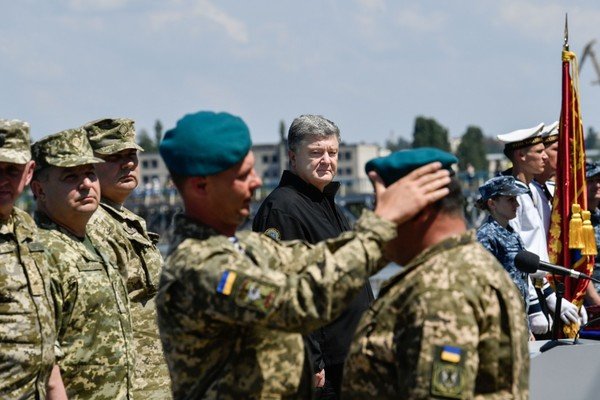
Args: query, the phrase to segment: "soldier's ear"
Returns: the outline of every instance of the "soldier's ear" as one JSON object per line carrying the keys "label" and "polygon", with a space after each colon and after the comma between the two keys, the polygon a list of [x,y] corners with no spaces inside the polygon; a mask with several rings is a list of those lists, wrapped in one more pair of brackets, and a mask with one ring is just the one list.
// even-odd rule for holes
{"label": "soldier's ear", "polygon": [[32,180],[30,184],[31,189],[35,199],[45,200],[45,196],[46,196],[45,192],[42,186],[38,180]]}
{"label": "soldier's ear", "polygon": [[206,191],[207,181],[206,177],[193,177],[190,182],[194,191],[199,193],[204,195]]}

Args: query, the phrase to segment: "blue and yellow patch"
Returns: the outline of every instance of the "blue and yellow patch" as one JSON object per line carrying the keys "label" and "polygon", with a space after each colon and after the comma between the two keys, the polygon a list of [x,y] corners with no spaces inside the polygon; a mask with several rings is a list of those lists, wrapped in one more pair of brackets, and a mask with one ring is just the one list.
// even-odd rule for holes
{"label": "blue and yellow patch", "polygon": [[445,345],[435,347],[431,376],[431,385],[430,389],[432,396],[458,399],[462,398],[465,382],[464,353],[462,348],[455,346]]}
{"label": "blue and yellow patch", "polygon": [[268,313],[274,305],[279,292],[279,287],[273,284],[242,273],[238,273],[228,270],[223,272],[217,285],[216,292],[223,295],[232,297],[238,306],[250,309],[264,313]]}
{"label": "blue and yellow patch", "polygon": [[446,361],[452,363],[458,363],[461,361],[461,357],[462,349],[458,347],[450,346],[443,346],[440,354],[440,358],[442,361]]}
{"label": "blue and yellow patch", "polygon": [[237,275],[234,271],[226,270],[222,275],[217,287],[217,293],[219,293],[227,296],[232,293],[234,283],[236,279]]}

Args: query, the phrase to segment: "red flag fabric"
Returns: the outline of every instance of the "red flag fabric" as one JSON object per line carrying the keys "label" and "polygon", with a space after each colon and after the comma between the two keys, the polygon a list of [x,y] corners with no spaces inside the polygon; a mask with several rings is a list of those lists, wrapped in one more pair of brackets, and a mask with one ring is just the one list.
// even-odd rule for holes
{"label": "red flag fabric", "polygon": [[[586,250],[582,240],[582,223],[581,214],[577,210],[587,210],[587,194],[585,176],[585,161],[586,161],[582,120],[579,106],[577,66],[577,59],[573,52],[562,50],[562,102],[559,129],[559,144],[555,190],[548,243],[549,256],[550,262],[588,274],[592,272],[595,258]],[[549,278],[563,281],[565,286],[565,298],[578,306],[582,305],[588,281],[554,276]],[[565,334],[571,336],[576,327],[565,327]]]}

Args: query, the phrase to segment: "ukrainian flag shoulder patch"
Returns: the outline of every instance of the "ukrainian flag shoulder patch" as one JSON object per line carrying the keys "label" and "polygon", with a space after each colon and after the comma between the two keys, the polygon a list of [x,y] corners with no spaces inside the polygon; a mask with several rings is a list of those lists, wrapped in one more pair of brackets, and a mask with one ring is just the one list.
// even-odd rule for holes
{"label": "ukrainian flag shoulder patch", "polygon": [[448,362],[453,363],[455,364],[460,362],[461,361],[461,357],[462,349],[458,347],[450,346],[447,345],[442,347],[440,354],[440,360]]}
{"label": "ukrainian flag shoulder patch", "polygon": [[223,272],[223,273],[216,289],[218,293],[228,296],[232,293],[233,285],[236,279],[237,275],[234,271],[227,270]]}

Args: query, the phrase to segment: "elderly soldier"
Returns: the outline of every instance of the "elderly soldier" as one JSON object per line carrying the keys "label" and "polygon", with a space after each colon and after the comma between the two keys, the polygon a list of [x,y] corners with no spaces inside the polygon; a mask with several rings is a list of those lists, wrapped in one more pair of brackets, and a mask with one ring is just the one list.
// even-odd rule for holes
{"label": "elderly soldier", "polygon": [[[467,232],[463,212],[464,201],[459,180],[453,179],[449,186],[450,193],[436,203],[428,206],[409,221],[397,228],[397,238],[388,244],[386,253],[396,262],[406,266],[402,272],[388,281],[374,304],[361,320],[345,369],[343,397],[353,399],[495,398],[500,399],[527,399],[529,360],[527,344],[528,335],[522,298],[509,276],[495,258],[475,241],[474,232]],[[388,185],[425,163],[438,160],[448,167],[457,160],[454,156],[436,149],[424,148],[399,152],[367,162],[366,171],[376,170]]]}
{"label": "elderly soldier", "polygon": [[87,226],[89,220],[98,207],[100,196],[100,189],[93,165],[103,161],[94,157],[84,129],[72,129],[44,138],[34,144],[32,150],[36,168],[31,186],[37,201],[36,221],[40,230],[40,238],[51,254],[51,272],[57,305],[58,361],[69,399],[130,399],[134,364],[130,315],[126,286],[117,267],[114,253],[106,243],[97,241],[88,235]]}
{"label": "elderly soldier", "polygon": [[[264,200],[253,221],[253,230],[267,234],[278,240],[300,239],[312,243],[339,236],[343,232],[351,229],[350,224],[334,201],[334,197],[340,185],[333,180],[337,170],[340,136],[339,129],[332,121],[317,115],[302,115],[294,120],[289,129],[288,140],[290,163],[290,171],[284,171],[278,187]],[[318,397],[322,399],[339,397],[344,360],[348,352],[354,331],[363,313],[374,299],[369,281],[366,280],[363,290],[355,297],[346,310],[332,323],[312,333],[308,338],[307,343],[313,358],[314,371],[322,371],[316,378],[325,377],[324,386]],[[317,379],[317,386],[323,386]]]}
{"label": "elderly soldier", "polygon": [[265,235],[250,232],[236,233],[236,228],[248,215],[253,191],[262,184],[254,169],[254,160],[248,128],[241,119],[226,113],[199,112],[185,116],[165,136],[160,146],[160,151],[183,198],[185,213],[176,218],[174,240],[161,277],[157,303],[160,332],[173,382],[174,398],[182,399],[310,398],[310,366],[304,357],[302,335],[335,318],[364,285],[364,280],[386,264],[381,251],[382,246],[395,235],[395,223],[403,222],[426,204],[446,194],[448,189],[438,189],[449,182],[447,171],[436,171],[440,164],[432,164],[415,172],[398,184],[386,189],[377,183],[378,204],[375,213],[366,212],[357,223],[354,231],[315,245],[309,245],[299,241],[278,243]]}
{"label": "elderly soldier", "polygon": [[46,395],[46,388],[54,362],[54,344],[56,336],[54,324],[54,310],[50,290],[50,281],[47,258],[42,245],[39,241],[35,224],[28,214],[13,206],[33,176],[34,163],[31,159],[29,139],[29,127],[26,123],[16,120],[1,120],[0,122],[0,316],[0,397],[4,399],[44,399]]}
{"label": "elderly soldier", "polygon": [[105,161],[96,165],[96,171],[101,187],[101,197],[100,206],[90,221],[92,235],[98,235],[99,242],[113,235],[121,236],[119,243],[127,255],[124,256],[126,265],[120,266],[125,272],[130,301],[136,356],[136,366],[134,386],[134,394],[136,398],[163,400],[171,397],[170,380],[159,337],[154,299],[158,285],[158,279],[163,261],[160,253],[156,246],[158,235],[147,231],[144,219],[135,214],[122,205],[138,185],[139,169],[137,153],[142,148],[135,143],[134,121],[127,119],[112,119],[106,118],[84,125],[95,156]]}

